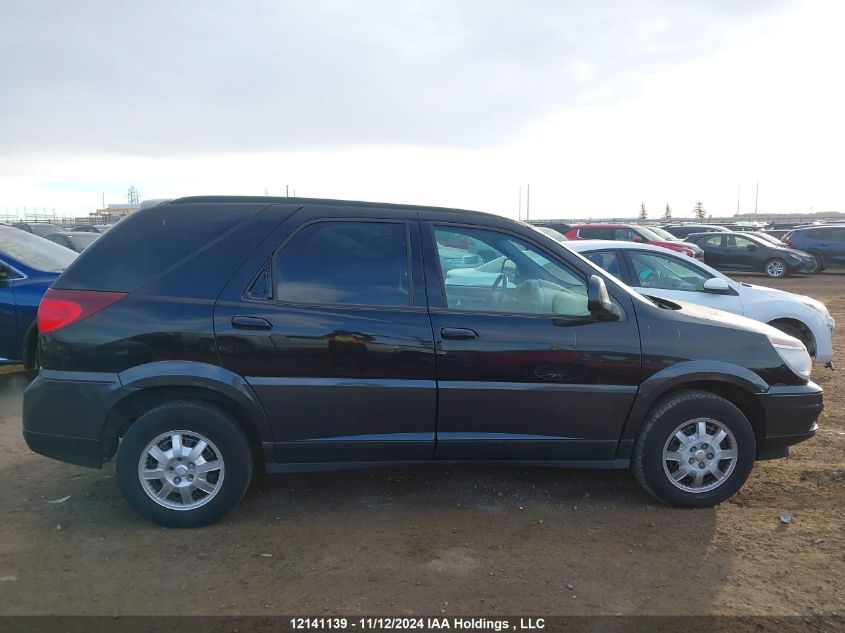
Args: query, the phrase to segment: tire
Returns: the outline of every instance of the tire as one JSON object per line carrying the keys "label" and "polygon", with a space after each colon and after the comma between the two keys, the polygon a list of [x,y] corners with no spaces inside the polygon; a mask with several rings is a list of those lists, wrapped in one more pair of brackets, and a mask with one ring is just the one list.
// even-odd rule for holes
{"label": "tire", "polygon": [[[185,400],[162,404],[143,414],[128,430],[119,446],[117,458],[117,479],[124,497],[137,512],[152,522],[165,527],[190,528],[207,525],[219,519],[239,503],[252,478],[253,458],[248,438],[235,419],[221,408],[209,403]],[[201,439],[208,446],[200,453],[193,452]],[[172,486],[174,490],[160,497],[166,485]],[[177,435],[182,450],[173,450]],[[142,482],[142,471],[149,472]]]}
{"label": "tire", "polygon": [[[673,395],[655,405],[649,414],[634,447],[632,470],[639,483],[652,495],[665,504],[688,507],[712,507],[734,495],[746,481],[752,469],[756,453],[756,438],[747,417],[734,405],[720,396],[705,391],[687,390]],[[719,445],[720,454],[728,456],[727,450],[735,451],[732,459],[719,460],[712,444],[721,431],[727,432]],[[711,437],[711,441],[696,439],[700,420],[704,420],[705,430]],[[676,430],[686,436],[687,445],[682,445],[675,437]],[[683,456],[683,461],[668,458],[664,461],[664,449],[672,456]],[[690,473],[674,483],[672,479],[680,475],[682,467]],[[718,480],[710,466],[715,463],[722,477]],[[703,472],[701,484],[696,490],[698,472]]]}
{"label": "tire", "polygon": [[784,260],[779,258],[774,258],[767,261],[762,271],[770,278],[783,278],[789,274],[788,266]]}
{"label": "tire", "polygon": [[811,271],[814,273],[820,273],[826,269],[824,262],[824,257],[819,253],[811,253],[817,264],[815,270]]}

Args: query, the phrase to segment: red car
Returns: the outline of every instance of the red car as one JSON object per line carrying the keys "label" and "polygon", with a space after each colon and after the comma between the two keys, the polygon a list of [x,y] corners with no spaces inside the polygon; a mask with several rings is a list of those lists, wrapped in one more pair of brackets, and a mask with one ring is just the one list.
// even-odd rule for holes
{"label": "red car", "polygon": [[699,259],[703,259],[703,250],[696,245],[676,239],[670,239],[658,233],[650,227],[637,225],[596,223],[573,226],[565,235],[570,240],[583,240],[596,239],[618,241],[628,241],[659,246]]}

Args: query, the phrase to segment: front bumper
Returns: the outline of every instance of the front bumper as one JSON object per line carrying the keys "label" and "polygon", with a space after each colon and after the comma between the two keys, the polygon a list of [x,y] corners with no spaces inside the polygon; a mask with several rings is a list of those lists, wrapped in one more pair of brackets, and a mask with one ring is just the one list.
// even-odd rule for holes
{"label": "front bumper", "polygon": [[772,387],[765,393],[758,396],[764,410],[765,420],[764,438],[758,451],[758,459],[767,459],[785,457],[788,453],[788,447],[813,437],[818,429],[817,421],[823,409],[823,389],[814,383],[809,382],[803,386]]}

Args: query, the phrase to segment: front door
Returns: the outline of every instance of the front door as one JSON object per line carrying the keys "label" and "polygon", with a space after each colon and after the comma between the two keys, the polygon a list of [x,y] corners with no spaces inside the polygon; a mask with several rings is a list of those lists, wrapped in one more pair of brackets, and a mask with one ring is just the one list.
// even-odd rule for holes
{"label": "front door", "polygon": [[275,441],[276,462],[326,462],[384,460],[421,460],[430,458],[433,452],[436,397],[432,332],[425,302],[421,270],[415,275],[412,258],[420,259],[419,233],[416,218],[378,216],[325,218],[326,209],[308,207],[293,217],[298,226],[290,236],[271,246],[271,253],[257,255],[252,281],[230,283],[215,309],[215,331],[220,360],[227,369],[244,376],[257,395],[269,417]]}
{"label": "front door", "polygon": [[18,332],[17,311],[15,297],[14,279],[16,275],[14,270],[0,261],[0,361],[7,359],[20,359],[21,351],[18,344],[20,337]]}
{"label": "front door", "polygon": [[[614,297],[623,316],[616,322],[598,322],[587,312],[587,280],[589,267],[577,268],[529,240],[507,231],[435,222],[423,222],[429,302],[437,352],[438,413],[436,458],[447,459],[560,460],[613,459],[641,374],[640,342],[633,309],[627,296]],[[453,243],[455,233],[464,236],[463,253],[443,244],[448,234]]]}

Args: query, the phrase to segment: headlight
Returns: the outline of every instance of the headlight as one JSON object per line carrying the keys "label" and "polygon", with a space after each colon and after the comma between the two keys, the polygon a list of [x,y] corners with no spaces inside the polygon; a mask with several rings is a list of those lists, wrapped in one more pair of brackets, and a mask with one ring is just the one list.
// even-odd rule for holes
{"label": "headlight", "polygon": [[788,368],[801,378],[809,380],[812,367],[812,360],[805,346],[797,339],[782,333],[772,334],[768,336],[770,342]]}
{"label": "headlight", "polygon": [[830,315],[829,311],[823,303],[819,302],[804,301],[803,304],[819,312],[826,317]]}

